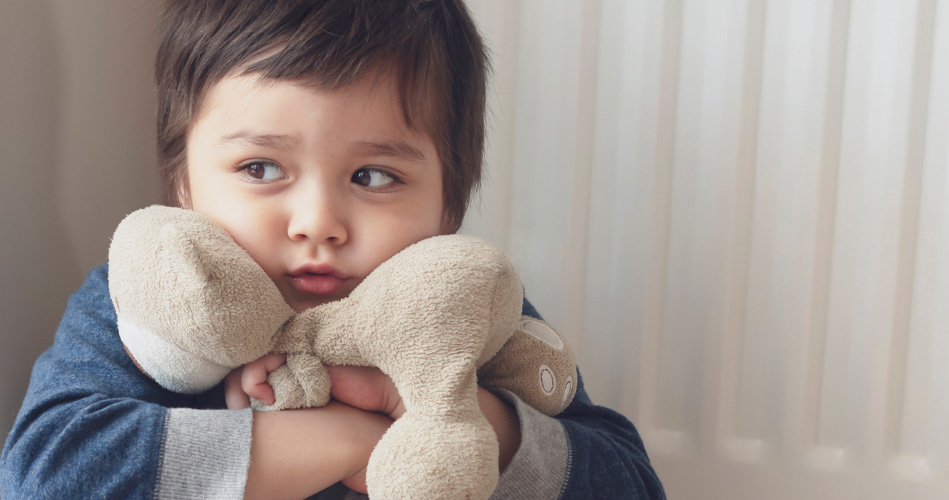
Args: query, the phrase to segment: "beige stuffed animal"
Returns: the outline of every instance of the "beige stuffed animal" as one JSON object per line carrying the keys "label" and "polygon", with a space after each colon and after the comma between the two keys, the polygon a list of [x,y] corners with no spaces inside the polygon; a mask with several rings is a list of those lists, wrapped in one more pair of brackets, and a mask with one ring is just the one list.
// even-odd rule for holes
{"label": "beige stuffed animal", "polygon": [[287,353],[287,363],[269,375],[277,400],[269,409],[321,406],[329,399],[329,378],[322,364],[375,366],[391,377],[403,401],[406,413],[392,425],[371,455],[366,478],[371,498],[388,498],[488,499],[498,479],[498,445],[492,429],[478,408],[476,384],[510,390],[540,411],[554,416],[566,407],[574,396],[576,371],[572,353],[560,336],[544,323],[521,315],[522,286],[510,263],[499,250],[476,238],[456,235],[430,238],[407,248],[375,269],[348,297],[295,314],[263,270],[220,226],[196,212],[154,205],[131,214],[117,227],[109,253],[109,284],[122,341],[138,366],[166,389],[195,394],[217,385],[229,371],[271,352]]}

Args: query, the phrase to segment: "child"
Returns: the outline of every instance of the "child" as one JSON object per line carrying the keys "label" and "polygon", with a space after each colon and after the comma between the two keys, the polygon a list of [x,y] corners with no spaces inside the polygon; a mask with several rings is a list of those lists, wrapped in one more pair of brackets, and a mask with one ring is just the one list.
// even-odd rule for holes
{"label": "child", "polygon": [[[175,0],[168,3],[156,66],[158,86],[158,161],[170,200],[217,220],[264,269],[293,308],[300,310],[346,296],[377,265],[417,240],[459,229],[472,190],[480,179],[484,130],[486,59],[480,38],[460,0]],[[0,495],[4,498],[303,498],[340,482],[359,492],[365,489],[363,473],[373,446],[398,415],[399,400],[385,376],[372,369],[339,368],[332,370],[334,402],[323,408],[254,414],[249,410],[225,410],[225,384],[203,395],[189,396],[167,392],[139,372],[121,347],[103,266],[94,270],[69,303],[53,346],[37,360],[28,393],[0,458]],[[510,394],[479,391],[480,406],[498,434],[502,474],[494,498],[663,498],[663,492],[633,425],[619,414],[591,403],[580,380],[575,401],[557,418],[544,417]],[[227,399],[234,408],[245,404],[237,372],[228,378]],[[268,357],[257,363],[266,367],[281,360]],[[538,315],[525,299],[525,314]]]}

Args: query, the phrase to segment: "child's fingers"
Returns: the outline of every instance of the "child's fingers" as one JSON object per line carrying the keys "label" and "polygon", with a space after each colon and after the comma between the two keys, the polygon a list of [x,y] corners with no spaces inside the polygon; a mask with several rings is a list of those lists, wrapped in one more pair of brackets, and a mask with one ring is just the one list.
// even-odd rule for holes
{"label": "child's fingers", "polygon": [[275,402],[275,395],[273,390],[270,385],[265,382],[250,386],[242,386],[247,395],[267,405],[273,405]]}
{"label": "child's fingers", "polygon": [[272,405],[275,401],[274,391],[267,382],[267,378],[270,373],[286,362],[286,354],[269,354],[244,366],[240,378],[240,384],[241,388],[245,394],[267,405]]}

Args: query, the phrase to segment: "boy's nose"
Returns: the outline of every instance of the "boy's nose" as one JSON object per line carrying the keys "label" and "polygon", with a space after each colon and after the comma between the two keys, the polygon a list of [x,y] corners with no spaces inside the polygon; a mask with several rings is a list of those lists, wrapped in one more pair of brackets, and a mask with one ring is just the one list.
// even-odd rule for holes
{"label": "boy's nose", "polygon": [[291,212],[290,221],[288,227],[288,235],[294,242],[304,242],[309,241],[316,244],[342,245],[348,238],[348,233],[343,214],[344,210],[340,203],[324,192],[316,195],[302,196],[293,202],[290,208]]}

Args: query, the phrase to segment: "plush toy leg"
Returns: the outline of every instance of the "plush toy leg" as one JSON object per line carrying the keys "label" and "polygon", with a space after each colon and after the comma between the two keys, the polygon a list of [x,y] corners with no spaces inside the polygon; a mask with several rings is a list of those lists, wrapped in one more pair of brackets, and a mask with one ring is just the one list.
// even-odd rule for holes
{"label": "plush toy leg", "polygon": [[402,395],[407,412],[390,427],[371,454],[367,472],[367,483],[370,498],[393,500],[411,499],[482,500],[490,497],[498,481],[498,444],[496,435],[478,407],[476,377],[471,373],[450,408],[421,393]]}
{"label": "plush toy leg", "polygon": [[479,384],[484,387],[505,389],[514,393],[525,403],[547,415],[554,416],[563,411],[572,401],[576,390],[577,371],[573,352],[562,336],[547,323],[525,316],[521,320],[517,330],[497,354],[478,370]]}

